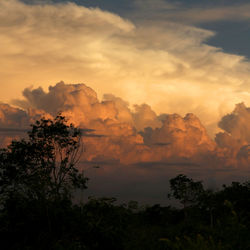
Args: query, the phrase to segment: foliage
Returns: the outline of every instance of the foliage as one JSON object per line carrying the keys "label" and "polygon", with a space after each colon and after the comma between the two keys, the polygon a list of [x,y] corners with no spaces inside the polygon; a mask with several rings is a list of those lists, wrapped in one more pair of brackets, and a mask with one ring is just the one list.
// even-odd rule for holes
{"label": "foliage", "polygon": [[73,189],[78,188],[85,189],[87,178],[84,177],[83,173],[80,173],[76,167],[78,161],[81,154],[82,147],[81,142],[81,132],[71,124],[67,125],[65,117],[58,115],[54,120],[48,119],[42,119],[31,126],[32,128],[28,135],[28,140],[13,141],[6,149],[0,149],[0,190],[1,200],[3,201],[11,197],[18,196],[28,199],[43,200],[70,199]]}
{"label": "foliage", "polygon": [[195,204],[200,196],[204,191],[203,186],[201,181],[193,181],[193,179],[187,177],[187,176],[181,174],[170,180],[170,187],[171,191],[169,195],[167,196],[170,198],[172,197],[180,201],[183,206],[186,207],[191,204]]}
{"label": "foliage", "polygon": [[[150,206],[141,206],[135,201],[131,201],[126,204],[118,204],[116,198],[96,198],[92,197],[84,204],[73,204],[72,199],[74,189],[86,187],[87,178],[75,168],[82,150],[80,130],[71,125],[67,125],[65,118],[59,115],[54,120],[42,119],[34,124],[26,140],[13,141],[7,149],[0,149],[0,243],[7,249],[20,249],[101,250],[105,249],[116,250],[192,250],[200,249],[209,250],[250,250],[250,186],[249,182],[243,183],[234,182],[229,186],[224,185],[220,191],[205,190],[201,181],[196,181],[184,175],[180,175],[170,180],[171,193],[169,197],[177,199],[183,204],[183,208],[163,207],[158,204]],[[188,213],[189,220],[184,216]]]}

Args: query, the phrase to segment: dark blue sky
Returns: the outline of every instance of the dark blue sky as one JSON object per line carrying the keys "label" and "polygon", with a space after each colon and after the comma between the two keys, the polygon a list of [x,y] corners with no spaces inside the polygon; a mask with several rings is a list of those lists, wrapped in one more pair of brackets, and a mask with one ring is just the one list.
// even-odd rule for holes
{"label": "dark blue sky", "polygon": [[226,22],[218,22],[210,24],[204,24],[200,27],[203,27],[217,32],[216,36],[209,40],[207,43],[217,47],[222,47],[224,51],[231,53],[245,56],[249,58],[250,58],[250,26],[246,24],[243,22],[237,22],[230,21]]}

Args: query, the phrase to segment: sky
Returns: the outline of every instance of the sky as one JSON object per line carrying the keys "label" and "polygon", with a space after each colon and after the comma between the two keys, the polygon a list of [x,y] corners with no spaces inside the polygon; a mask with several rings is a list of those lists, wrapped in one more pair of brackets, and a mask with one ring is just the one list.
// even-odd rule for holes
{"label": "sky", "polygon": [[[137,194],[137,199],[142,189],[146,200],[154,196],[157,190],[163,194],[165,179],[177,173],[187,173],[199,178],[205,179],[208,186],[219,182],[248,177],[250,132],[250,49],[249,45],[250,33],[250,1],[216,1],[114,0],[0,0],[0,137],[2,145],[6,145],[14,138],[18,138],[28,125],[43,116],[52,117],[61,111],[77,126],[94,129],[99,136],[86,138],[86,155],[81,164],[92,162],[103,166],[99,172],[89,173],[99,183],[120,183],[120,189],[116,187],[117,192],[126,196]],[[92,187],[97,192],[110,193],[114,186],[107,184],[102,191],[97,185]],[[155,187],[151,191],[148,187],[148,183]],[[131,188],[139,184],[137,192]],[[11,129],[7,134],[6,127]]]}
{"label": "sky", "polygon": [[198,115],[207,128],[211,136],[218,132],[217,123],[222,115],[231,111],[236,103],[244,102],[249,106],[249,50],[248,45],[249,31],[249,11],[250,5],[245,1],[211,1],[168,1],[159,0],[153,1],[146,0],[120,1],[102,0],[57,1],[35,1],[1,0],[1,25],[0,29],[1,41],[1,85],[0,100],[10,103],[13,99],[21,97],[23,89],[29,86],[46,88],[61,81],[68,83],[84,83],[96,90],[98,95],[101,99],[103,94],[110,93],[123,98],[131,104],[149,103],[157,113],[174,112],[184,115],[190,111]]}

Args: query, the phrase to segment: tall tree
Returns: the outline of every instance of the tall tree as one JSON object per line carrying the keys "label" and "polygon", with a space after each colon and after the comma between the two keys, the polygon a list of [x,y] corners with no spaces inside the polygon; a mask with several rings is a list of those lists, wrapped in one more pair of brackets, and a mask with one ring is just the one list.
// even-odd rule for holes
{"label": "tall tree", "polygon": [[83,148],[81,137],[81,131],[72,124],[68,125],[65,117],[59,115],[53,120],[44,118],[31,125],[31,130],[28,134],[28,139],[24,139],[17,141],[13,141],[6,149],[0,149],[0,196],[2,201],[9,197],[18,195],[24,198],[40,200],[42,199],[51,200],[70,199],[74,188],[85,189],[87,180],[83,173],[75,167],[80,158]]}
{"label": "tall tree", "polygon": [[193,181],[193,179],[186,176],[182,174],[180,174],[174,178],[170,179],[170,194],[167,196],[170,198],[174,198],[180,201],[181,204],[186,208],[187,206],[195,204],[200,196],[204,191],[203,186],[201,181]]}

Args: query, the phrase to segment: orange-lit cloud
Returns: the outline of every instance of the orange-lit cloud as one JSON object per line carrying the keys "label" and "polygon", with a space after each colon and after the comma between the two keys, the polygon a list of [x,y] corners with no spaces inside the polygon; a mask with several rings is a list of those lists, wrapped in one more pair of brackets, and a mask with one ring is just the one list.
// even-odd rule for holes
{"label": "orange-lit cloud", "polygon": [[[249,174],[249,165],[250,161],[249,154],[249,109],[243,104],[238,104],[233,112],[223,117],[219,124],[222,132],[217,134],[215,142],[209,137],[205,128],[200,121],[198,117],[190,112],[183,117],[177,114],[166,114],[157,115],[149,104],[135,105],[132,109],[128,102],[111,94],[105,95],[103,100],[98,99],[95,91],[84,84],[67,84],[60,82],[46,91],[41,88],[33,89],[25,89],[23,99],[14,101],[22,109],[5,104],[0,104],[0,146],[6,146],[11,140],[24,137],[27,131],[28,125],[43,116],[51,117],[61,111],[69,120],[82,128],[94,129],[91,137],[83,137],[85,149],[79,167],[85,169],[85,174],[90,178],[89,195],[97,195],[121,197],[126,200],[135,199],[140,201],[157,203],[166,201],[167,185],[168,179],[182,173],[205,181],[206,185],[211,188],[218,187],[222,184],[232,180],[245,180]],[[97,165],[101,167],[97,169],[91,167]]]}
{"label": "orange-lit cloud", "polygon": [[215,169],[222,166],[227,167],[247,167],[249,163],[248,150],[248,145],[250,141],[249,113],[249,109],[242,104],[238,104],[233,113],[223,117],[219,124],[220,128],[225,132],[218,133],[215,142],[210,138],[205,128],[197,117],[190,112],[183,117],[177,114],[162,114],[158,116],[148,104],[136,105],[132,108],[129,107],[129,103],[120,98],[110,94],[105,96],[102,101],[99,100],[95,91],[84,84],[67,84],[62,82],[50,87],[48,93],[41,88],[33,89],[25,89],[23,92],[24,100],[15,100],[15,104],[20,106],[25,111],[6,105],[0,105],[1,121],[2,127],[27,127],[27,124],[44,115],[48,117],[55,116],[58,112],[62,112],[67,118],[77,126],[84,128],[95,129],[95,134],[103,136],[93,137],[85,137],[84,140],[86,148],[85,156],[85,160],[93,162],[104,162],[117,161],[123,164],[153,163],[184,164],[193,164],[202,167],[209,167],[213,166]]}
{"label": "orange-lit cloud", "polygon": [[[96,90],[99,97],[106,93],[111,93],[127,101],[132,105],[146,103],[154,110],[155,114],[166,113],[178,113],[183,116],[187,113],[191,112],[198,116],[207,129],[209,134],[213,135],[218,131],[217,123],[222,115],[232,110],[235,103],[244,102],[249,106],[250,64],[244,57],[225,53],[221,49],[207,45],[206,40],[215,35],[213,31],[198,28],[191,25],[185,25],[174,19],[158,20],[148,22],[144,20],[133,22],[117,15],[100,9],[88,8],[71,3],[27,5],[17,0],[1,0],[0,5],[0,65],[1,91],[0,100],[6,102],[20,95],[22,89],[32,85],[36,88],[41,85],[46,88],[52,83],[62,80],[66,82],[84,82]],[[126,115],[126,107],[117,100],[112,104],[105,102],[105,106],[114,105],[108,109],[112,112],[119,107],[124,110],[119,113],[121,119],[135,119]],[[139,106],[140,112],[149,112],[146,107]],[[160,123],[156,122],[148,125],[158,127]],[[142,118],[137,116],[138,127]],[[102,107],[104,117],[107,109]],[[169,4],[168,8],[177,8]],[[151,111],[150,116],[155,116]]]}
{"label": "orange-lit cloud", "polygon": [[250,118],[250,108],[246,107],[243,102],[239,104],[237,104],[233,112],[224,116],[219,123],[219,125],[224,131],[217,134],[215,140],[220,147],[225,148],[230,152],[232,158],[236,158],[237,165],[239,168],[243,166],[249,167],[250,161],[250,130],[249,126]]}

